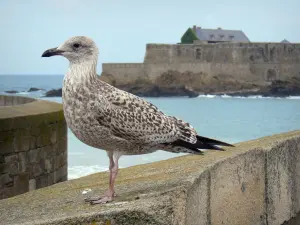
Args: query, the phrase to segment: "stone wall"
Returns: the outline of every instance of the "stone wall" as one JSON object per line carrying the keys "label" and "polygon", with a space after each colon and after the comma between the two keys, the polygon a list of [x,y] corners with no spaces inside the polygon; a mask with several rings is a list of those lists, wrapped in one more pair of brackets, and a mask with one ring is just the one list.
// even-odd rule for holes
{"label": "stone wall", "polygon": [[12,96],[0,96],[0,199],[6,198],[51,185],[58,182],[67,180],[67,127],[64,118],[61,104],[45,101],[22,97]]}
{"label": "stone wall", "polygon": [[179,44],[175,45],[159,44],[147,44],[143,70],[131,70],[130,64],[127,64],[126,72],[119,66],[123,64],[109,64],[109,68],[103,63],[103,72],[109,73],[118,76],[123,79],[124,75],[133,77],[140,76],[147,76],[152,79],[156,79],[155,78],[168,70],[175,70],[181,72],[190,71],[195,73],[204,72],[213,76],[230,76],[239,79],[261,82],[270,81],[276,79],[283,79],[294,76],[300,76],[300,44],[272,43],[225,43],[211,44],[196,43],[192,44]]}
{"label": "stone wall", "polygon": [[108,71],[109,74],[112,74],[119,77],[120,79],[116,80],[123,84],[127,84],[126,83],[144,76],[144,64],[142,63],[121,63],[117,64],[109,63],[104,63],[102,68],[103,72],[104,72]]}
{"label": "stone wall", "polygon": [[12,224],[30,225],[35,224],[60,224],[77,225],[81,224],[114,225],[205,225],[281,225],[298,224],[299,216],[294,221],[290,219],[300,213],[300,131],[294,131],[235,144],[236,148],[226,148],[226,151],[206,151],[204,156],[189,155],[152,163],[121,169],[116,182],[116,191],[118,195],[114,202],[104,205],[98,205],[92,206],[85,203],[81,192],[89,187],[95,196],[104,192],[107,188],[109,174],[106,172],[98,173],[57,184],[47,188],[24,194],[13,199],[0,200],[0,221],[7,225]]}

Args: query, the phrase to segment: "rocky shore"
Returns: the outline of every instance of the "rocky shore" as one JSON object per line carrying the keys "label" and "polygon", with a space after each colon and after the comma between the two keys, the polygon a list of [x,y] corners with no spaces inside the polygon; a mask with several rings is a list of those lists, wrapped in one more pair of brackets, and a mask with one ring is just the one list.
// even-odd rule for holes
{"label": "rocky shore", "polygon": [[262,84],[236,80],[232,77],[228,76],[222,76],[222,79],[216,76],[212,77],[204,73],[197,73],[197,74],[189,72],[180,73],[176,71],[169,71],[164,73],[153,81],[146,78],[142,78],[127,82],[121,81],[112,75],[108,74],[101,74],[100,79],[121,89],[139,96],[148,97],[164,97],[183,96],[196,97],[200,94],[207,94],[236,96],[249,97],[247,96],[259,95],[267,97],[277,97],[300,96],[300,77],[293,77],[286,80],[275,80],[269,83]]}

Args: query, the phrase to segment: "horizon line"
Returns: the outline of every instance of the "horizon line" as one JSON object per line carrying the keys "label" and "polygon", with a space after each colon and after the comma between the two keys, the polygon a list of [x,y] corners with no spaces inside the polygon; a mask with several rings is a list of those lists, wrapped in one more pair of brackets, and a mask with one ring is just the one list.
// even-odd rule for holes
{"label": "horizon line", "polygon": [[65,74],[29,74],[25,73],[27,74],[0,74],[0,76],[19,76],[24,75],[27,76],[25,75],[30,76],[28,75],[37,76],[62,76]]}

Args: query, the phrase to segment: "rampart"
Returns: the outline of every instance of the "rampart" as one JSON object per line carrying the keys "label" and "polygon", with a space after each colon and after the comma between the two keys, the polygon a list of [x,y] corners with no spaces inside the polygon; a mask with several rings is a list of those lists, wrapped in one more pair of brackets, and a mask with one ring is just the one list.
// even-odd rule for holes
{"label": "rampart", "polygon": [[67,180],[67,127],[64,118],[61,104],[29,98],[16,96],[0,96],[0,199],[6,198],[51,185],[55,183]]}
{"label": "rampart", "polygon": [[110,74],[112,74],[120,78],[118,81],[121,81],[122,83],[126,83],[144,76],[145,75],[144,70],[144,64],[142,63],[120,63],[116,64],[112,63],[105,63],[104,65],[103,63],[102,70],[103,72],[107,72]]}
{"label": "rampart", "polygon": [[[60,224],[135,225],[229,225],[280,225],[300,213],[300,131],[294,131],[236,144],[235,148],[229,148],[223,152],[211,151],[202,156],[195,156],[189,155],[153,163],[126,168],[120,170],[116,188],[118,196],[114,202],[108,204],[92,206],[84,202],[81,191],[87,188],[91,188],[95,194],[100,194],[107,188],[108,172],[99,173],[73,180],[68,181],[18,196],[0,201],[0,222],[7,225],[14,224],[30,225],[39,224]],[[296,225],[299,217],[294,222],[284,223],[291,225]]]}
{"label": "rampart", "polygon": [[[194,44],[178,44],[174,45],[162,44],[147,44],[143,67],[141,64],[138,70],[134,64],[121,64],[115,63],[107,64],[103,64],[103,72],[116,75],[118,78],[129,77],[134,78],[138,76],[146,76],[153,80],[167,70],[173,70],[181,72],[190,71],[196,73],[203,72],[213,76],[229,76],[237,79],[241,79],[247,81],[261,82],[270,81],[276,79],[283,79],[294,76],[300,76],[300,44],[276,43],[229,43],[207,44],[199,43],[195,42]],[[122,67],[122,65],[127,65],[127,67]]]}

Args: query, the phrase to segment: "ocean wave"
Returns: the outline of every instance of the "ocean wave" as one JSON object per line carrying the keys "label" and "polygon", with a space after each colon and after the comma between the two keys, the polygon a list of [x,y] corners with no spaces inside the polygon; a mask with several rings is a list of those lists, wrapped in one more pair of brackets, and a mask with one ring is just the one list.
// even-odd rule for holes
{"label": "ocean wave", "polygon": [[208,94],[206,95],[199,95],[198,98],[214,98],[218,96],[216,95],[214,95]]}
{"label": "ocean wave", "polygon": [[287,99],[298,100],[300,100],[300,96],[291,96],[287,97]]}
{"label": "ocean wave", "polygon": [[108,171],[108,167],[105,167],[97,165],[92,165],[90,166],[72,166],[68,167],[68,178],[69,180],[74,179],[76,179],[80,177],[89,175],[95,173],[99,172]]}

